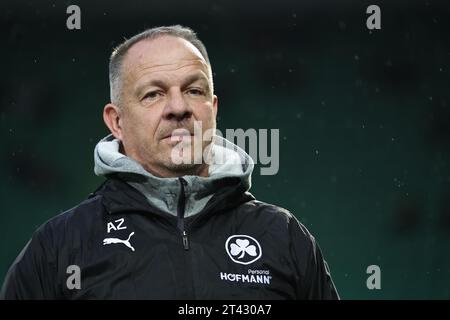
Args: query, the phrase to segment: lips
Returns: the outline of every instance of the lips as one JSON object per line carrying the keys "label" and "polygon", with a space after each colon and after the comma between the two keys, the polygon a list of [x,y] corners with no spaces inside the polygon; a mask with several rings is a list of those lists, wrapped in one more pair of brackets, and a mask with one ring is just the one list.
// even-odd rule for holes
{"label": "lips", "polygon": [[180,128],[182,129],[176,129],[174,130],[169,134],[165,136],[164,135],[163,141],[164,139],[168,139],[171,141],[175,141],[175,142],[189,139],[193,136],[188,129]]}
{"label": "lips", "polygon": [[174,129],[176,130],[172,131],[171,135],[168,136],[190,136],[192,135],[188,129]]}

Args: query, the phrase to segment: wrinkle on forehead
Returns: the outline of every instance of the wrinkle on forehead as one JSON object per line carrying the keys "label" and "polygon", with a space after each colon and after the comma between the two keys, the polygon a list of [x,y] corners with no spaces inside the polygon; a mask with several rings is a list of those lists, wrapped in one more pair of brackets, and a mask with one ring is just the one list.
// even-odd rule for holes
{"label": "wrinkle on forehead", "polygon": [[[171,63],[161,64],[149,65],[146,63],[141,64],[136,67],[140,68],[142,70],[148,70],[160,67],[165,68],[163,67],[168,67],[167,70],[169,71],[173,70],[177,70],[184,66],[186,64],[192,65],[199,64],[207,68],[207,64],[201,59],[179,59],[181,60],[177,63]],[[167,71],[163,69],[159,71]]]}
{"label": "wrinkle on forehead", "polygon": [[[176,65],[175,68],[166,69],[162,70],[158,69],[157,71],[149,72],[142,71],[135,80],[131,80],[135,84],[129,83],[133,87],[133,91],[137,94],[145,87],[148,85],[149,81],[154,80],[168,81],[169,84],[171,79],[177,83],[182,83],[184,78],[190,75],[202,75],[207,83],[210,83],[210,79],[208,75],[208,72],[203,69],[194,69],[190,68],[181,72],[173,73],[171,75],[171,72],[197,65],[196,63],[189,63],[180,66]],[[150,76],[153,74],[156,74],[161,72],[165,72],[154,77]],[[200,76],[198,80],[202,80]]]}
{"label": "wrinkle on forehead", "polygon": [[124,81],[133,86],[137,85],[144,76],[146,77],[154,73],[164,72],[168,75],[179,76],[178,72],[184,68],[192,67],[193,70],[196,66],[211,82],[211,69],[198,49],[185,39],[173,38],[160,38],[142,42],[137,44],[131,48],[126,57],[123,66],[123,75]]}
{"label": "wrinkle on forehead", "polygon": [[201,71],[207,74],[208,67],[205,62],[199,59],[183,59],[177,63],[159,64],[154,65],[148,64],[144,64],[138,65],[134,71],[129,73],[131,80],[134,78],[138,81],[144,76],[151,75],[149,74],[160,72],[173,72],[178,71],[184,68],[191,67],[199,66]]}
{"label": "wrinkle on forehead", "polygon": [[201,53],[195,46],[185,39],[169,36],[163,36],[158,38],[140,41],[132,46],[127,53],[123,62],[124,70],[128,70],[132,72],[135,70],[149,70],[163,68],[159,71],[164,71],[164,67],[171,69],[174,64],[174,70],[186,63],[195,61],[208,69],[208,65]]}

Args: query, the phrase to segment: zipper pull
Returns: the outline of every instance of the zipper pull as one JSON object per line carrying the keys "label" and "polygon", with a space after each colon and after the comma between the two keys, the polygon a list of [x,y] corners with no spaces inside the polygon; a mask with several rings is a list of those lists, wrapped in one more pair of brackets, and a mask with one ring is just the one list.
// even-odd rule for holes
{"label": "zipper pull", "polygon": [[186,231],[183,231],[183,245],[185,250],[189,250],[189,243],[188,236]]}

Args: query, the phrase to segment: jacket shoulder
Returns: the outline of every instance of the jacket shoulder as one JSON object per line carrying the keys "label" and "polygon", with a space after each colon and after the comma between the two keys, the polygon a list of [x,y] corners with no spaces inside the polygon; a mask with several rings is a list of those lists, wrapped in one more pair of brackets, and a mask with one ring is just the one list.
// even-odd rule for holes
{"label": "jacket shoulder", "polygon": [[311,241],[315,241],[313,236],[309,231],[304,224],[300,222],[299,218],[293,213],[289,210],[280,206],[257,200],[252,200],[245,203],[242,207],[244,212],[249,215],[252,219],[256,217],[261,219],[266,222],[269,227],[287,230],[289,231],[289,234],[293,229],[300,236]]}
{"label": "jacket shoulder", "polygon": [[37,299],[58,298],[62,297],[56,279],[62,279],[65,270],[59,267],[69,265],[71,255],[82,248],[83,236],[92,230],[83,228],[92,228],[92,219],[102,213],[100,197],[93,197],[82,202],[78,205],[50,219],[41,225],[33,234],[27,244],[18,256],[8,271],[0,295],[0,299]]}
{"label": "jacket shoulder", "polygon": [[290,211],[280,206],[261,201],[257,200],[252,200],[243,204],[241,208],[246,212],[265,216],[268,218],[276,219],[280,219],[288,223],[292,219],[296,219],[294,214]]}
{"label": "jacket shoulder", "polygon": [[101,195],[96,195],[83,201],[77,205],[51,218],[45,222],[35,231],[35,235],[55,244],[61,241],[71,235],[78,230],[83,230],[88,231],[96,224],[95,221],[101,221],[106,211],[103,205]]}

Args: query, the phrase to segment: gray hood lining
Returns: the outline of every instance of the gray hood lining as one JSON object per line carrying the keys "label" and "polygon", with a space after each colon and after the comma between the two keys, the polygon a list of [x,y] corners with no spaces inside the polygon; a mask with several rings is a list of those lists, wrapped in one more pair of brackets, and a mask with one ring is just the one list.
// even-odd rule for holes
{"label": "gray hood lining", "polygon": [[[147,171],[136,161],[120,152],[120,141],[111,134],[104,138],[96,145],[94,153],[94,171],[97,176],[105,176],[114,174],[141,192],[151,204],[163,211],[176,216],[177,202],[180,190],[180,183],[178,178],[163,178],[157,177]],[[215,193],[221,191],[215,189],[216,181],[234,176],[239,179],[248,191],[251,186],[251,174],[255,164],[247,153],[236,145],[222,137],[215,135],[211,151],[212,160],[208,170],[209,177],[204,177],[189,175],[183,176],[187,183],[185,187],[186,202],[185,209],[185,217],[191,216],[200,212]]]}

